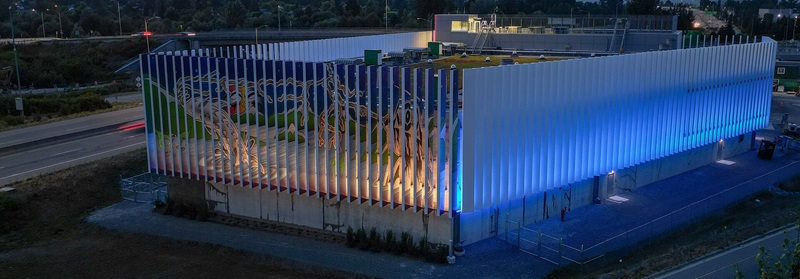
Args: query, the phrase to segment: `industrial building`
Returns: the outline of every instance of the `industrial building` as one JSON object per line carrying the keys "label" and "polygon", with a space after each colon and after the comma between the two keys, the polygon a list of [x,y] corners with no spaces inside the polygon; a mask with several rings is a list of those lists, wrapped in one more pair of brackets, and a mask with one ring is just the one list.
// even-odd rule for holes
{"label": "industrial building", "polygon": [[[633,30],[633,19],[607,21],[610,25],[593,24],[591,33],[573,20],[558,18],[530,24],[486,22],[475,15],[436,15],[435,31],[257,45],[220,49],[141,55],[141,63],[150,171],[169,175],[170,199],[201,204],[216,212],[343,232],[349,227],[407,232],[435,243],[468,244],[497,235],[499,217],[509,215],[528,224],[558,215],[559,211],[590,205],[620,191],[633,189],[748,150],[754,142],[754,131],[768,124],[776,44],[771,38],[706,38],[686,49],[674,23],[658,17],[664,30]],[[446,47],[466,47],[466,52],[529,53],[548,51],[573,52],[574,59],[467,69],[433,68],[429,66],[399,66],[348,64],[375,49],[383,56],[409,48],[425,48],[432,39]]]}

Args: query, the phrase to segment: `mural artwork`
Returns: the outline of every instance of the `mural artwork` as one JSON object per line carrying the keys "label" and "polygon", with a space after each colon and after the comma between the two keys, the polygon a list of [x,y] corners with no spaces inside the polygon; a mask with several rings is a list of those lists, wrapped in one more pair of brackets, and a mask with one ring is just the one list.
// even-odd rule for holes
{"label": "mural artwork", "polygon": [[268,188],[303,195],[313,195],[415,210],[428,209],[440,212],[449,210],[447,195],[448,153],[439,151],[450,144],[446,123],[452,123],[450,103],[455,96],[446,86],[447,72],[406,68],[361,66],[263,60],[161,55],[142,55],[142,83],[146,105],[149,161],[153,172],[244,186]]}

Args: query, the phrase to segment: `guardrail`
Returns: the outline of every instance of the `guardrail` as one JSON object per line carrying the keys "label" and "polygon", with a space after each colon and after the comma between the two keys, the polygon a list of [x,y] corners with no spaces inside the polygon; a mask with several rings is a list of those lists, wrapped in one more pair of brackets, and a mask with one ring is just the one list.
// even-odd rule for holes
{"label": "guardrail", "polygon": [[123,199],[132,201],[145,203],[158,201],[162,202],[166,202],[168,192],[167,192],[165,176],[148,173],[144,173],[128,178],[121,178],[120,182],[121,192]]}

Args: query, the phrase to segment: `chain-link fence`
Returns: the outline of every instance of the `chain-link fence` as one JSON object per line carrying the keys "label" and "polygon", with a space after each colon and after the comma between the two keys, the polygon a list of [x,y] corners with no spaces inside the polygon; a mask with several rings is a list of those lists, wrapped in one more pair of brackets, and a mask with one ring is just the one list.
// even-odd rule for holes
{"label": "chain-link fence", "polygon": [[[521,225],[519,220],[510,220],[506,215],[504,240],[518,247],[520,251],[530,254],[557,265],[572,263],[584,265],[597,260],[602,259],[612,252],[625,252],[675,231],[696,223],[716,213],[722,212],[731,205],[743,200],[752,198],[759,193],[766,190],[773,184],[777,182],[771,172],[737,185],[673,211],[669,213],[597,243],[579,243],[581,240],[571,240],[546,234],[538,230],[527,228]],[[791,168],[796,162],[786,166]]]}
{"label": "chain-link fence", "polygon": [[157,201],[166,202],[167,194],[167,188],[165,176],[148,173],[144,173],[128,178],[124,178],[120,179],[121,193],[124,199],[136,202],[153,202]]}

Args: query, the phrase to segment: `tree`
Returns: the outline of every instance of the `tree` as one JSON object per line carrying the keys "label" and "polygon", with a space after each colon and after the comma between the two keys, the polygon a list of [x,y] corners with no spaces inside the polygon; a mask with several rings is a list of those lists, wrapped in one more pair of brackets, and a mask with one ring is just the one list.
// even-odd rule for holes
{"label": "tree", "polygon": [[655,14],[658,4],[658,0],[633,0],[628,3],[627,10],[628,14],[635,15],[646,15]]}
{"label": "tree", "polygon": [[247,15],[247,11],[245,6],[238,0],[236,1],[229,2],[225,5],[224,9],[226,24],[230,27],[237,27],[241,25],[245,20]]}
{"label": "tree", "polygon": [[345,11],[345,15],[351,17],[358,16],[361,12],[361,7],[357,0],[349,0],[346,2]]}

